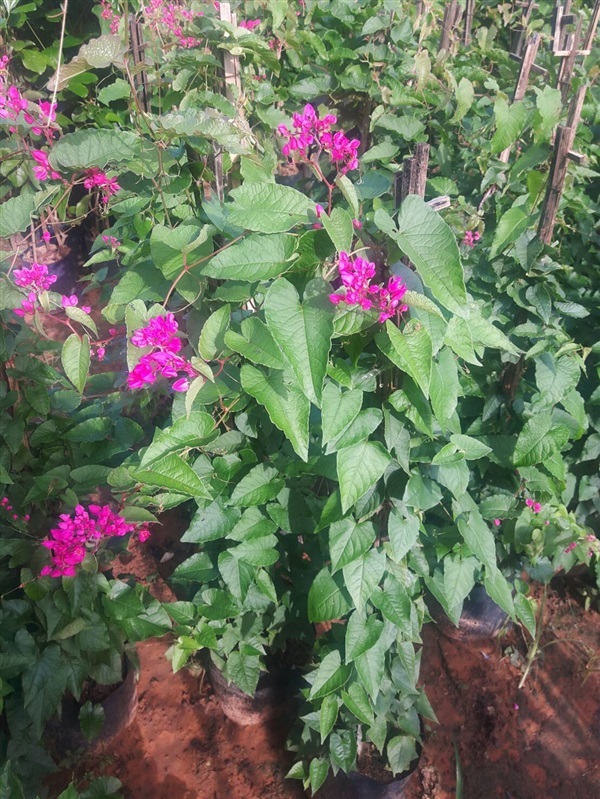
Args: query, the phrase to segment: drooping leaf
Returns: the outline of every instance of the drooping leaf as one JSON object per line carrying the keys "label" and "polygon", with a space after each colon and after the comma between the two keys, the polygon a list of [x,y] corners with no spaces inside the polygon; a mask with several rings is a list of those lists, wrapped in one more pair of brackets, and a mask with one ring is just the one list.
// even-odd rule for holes
{"label": "drooping leaf", "polygon": [[337,472],[341,495],[342,509],[344,513],[374,485],[384,473],[391,459],[390,455],[385,450],[379,442],[365,441],[337,452]]}
{"label": "drooping leaf", "polygon": [[428,398],[431,375],[433,352],[431,339],[424,325],[416,319],[410,319],[401,331],[389,319],[386,325],[386,332],[389,339],[389,346],[385,338],[385,334],[379,334],[377,341],[380,348],[398,367],[409,374],[420,387],[424,395]]}
{"label": "drooping leaf", "polygon": [[61,361],[66,375],[81,395],[82,394],[86,383],[91,361],[90,350],[90,341],[89,336],[85,335],[80,338],[77,334],[73,333],[64,342],[61,353]]}
{"label": "drooping leaf", "polygon": [[145,468],[154,462],[173,452],[200,446],[215,438],[218,434],[213,419],[207,412],[192,412],[190,416],[177,419],[172,426],[162,430],[157,430],[153,441],[146,450],[141,461],[141,468]]}
{"label": "drooping leaf", "polygon": [[376,537],[376,532],[371,522],[356,523],[353,519],[345,519],[331,524],[329,532],[329,550],[331,561],[331,568],[333,572],[337,571],[363,555],[372,545]]}
{"label": "drooping leaf", "polygon": [[336,438],[352,423],[358,414],[362,405],[363,392],[358,389],[354,389],[344,392],[333,382],[328,382],[323,389],[322,400],[322,422],[323,444],[325,445]]}
{"label": "drooping leaf", "polygon": [[146,468],[138,468],[133,475],[138,481],[147,485],[155,486],[177,492],[188,496],[210,498],[210,494],[206,485],[191,467],[174,452],[152,463]]}
{"label": "drooping leaf", "polygon": [[253,363],[276,369],[288,369],[288,364],[274,340],[267,326],[257,316],[251,316],[243,321],[241,327],[241,335],[231,330],[225,332],[225,344],[234,351],[242,355]]}
{"label": "drooping leaf", "polygon": [[217,279],[253,282],[261,280],[268,280],[279,276],[291,269],[294,261],[295,240],[293,236],[282,234],[274,235],[250,235],[242,241],[224,249],[208,261],[199,267],[199,271],[203,274]]}
{"label": "drooping leaf", "polygon": [[346,587],[350,594],[358,611],[361,611],[384,575],[386,563],[386,556],[383,551],[372,549],[359,558],[354,560],[343,568],[343,573]]}
{"label": "drooping leaf", "polygon": [[350,671],[349,667],[342,664],[339,651],[335,650],[325,656],[317,669],[315,678],[309,693],[310,700],[321,698],[339,690],[346,683]]}
{"label": "drooping leaf", "polygon": [[342,208],[338,207],[334,207],[329,217],[325,212],[322,216],[320,220],[331,239],[338,252],[348,252],[351,250],[354,231],[351,218],[347,212]]}
{"label": "drooping leaf", "polygon": [[322,390],[327,368],[327,361],[333,333],[333,307],[328,298],[329,290],[328,284],[318,278],[310,281],[306,287],[302,303],[295,287],[284,278],[279,278],[270,287],[265,299],[265,314],[268,327],[274,339],[289,361],[298,383],[309,400],[320,407]]}
{"label": "drooping leaf", "polygon": [[316,576],[310,588],[308,596],[308,617],[310,622],[322,622],[335,620],[341,618],[349,609],[349,604],[340,587],[339,580],[334,579],[327,568],[323,568]]}
{"label": "drooping leaf", "polygon": [[228,220],[230,224],[254,231],[265,233],[278,233],[287,231],[298,223],[307,221],[308,210],[314,208],[314,204],[307,196],[293,188],[277,184],[265,183],[246,183],[230,192],[235,202],[229,207]]}
{"label": "drooping leaf", "polygon": [[250,471],[235,487],[231,495],[230,502],[233,506],[249,507],[263,504],[276,497],[284,486],[283,480],[278,475],[278,470],[261,462]]}

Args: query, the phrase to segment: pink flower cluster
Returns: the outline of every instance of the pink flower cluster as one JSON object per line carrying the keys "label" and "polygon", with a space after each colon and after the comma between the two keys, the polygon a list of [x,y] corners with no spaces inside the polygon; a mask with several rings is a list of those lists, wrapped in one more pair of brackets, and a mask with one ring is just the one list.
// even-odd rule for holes
{"label": "pink flower cluster", "polygon": [[[25,99],[17,87],[8,83],[8,69],[9,57],[5,55],[0,60],[0,118],[16,121],[22,112],[24,122],[32,126],[31,132],[36,135],[44,134],[50,139],[53,133],[49,129],[49,125],[56,120],[56,106],[47,101],[38,101],[37,107]],[[16,132],[16,127],[10,127],[11,132]]]}
{"label": "pink flower cluster", "polygon": [[536,514],[540,512],[543,508],[542,504],[530,498],[525,500],[526,506],[530,508],[532,512]]}
{"label": "pink flower cluster", "polygon": [[33,167],[33,172],[36,178],[40,181],[44,181],[50,179],[55,180],[60,179],[60,174],[54,170],[52,168],[49,162],[49,158],[46,152],[39,150],[32,150],[31,155],[37,165]]}
{"label": "pink flower cluster", "polygon": [[470,247],[475,247],[476,243],[480,240],[481,237],[479,231],[466,231],[462,240],[462,244]]}
{"label": "pink flower cluster", "polygon": [[21,518],[24,522],[28,522],[30,520],[30,516],[31,515],[27,514],[22,517],[19,516],[19,514],[15,513],[13,508],[8,497],[3,497],[0,500],[0,509],[4,510],[12,519],[13,521],[17,521]]}
{"label": "pink flower cluster", "polygon": [[[593,545],[588,551],[588,558],[595,554],[600,555],[600,543],[594,534],[588,534],[584,540],[589,543]],[[565,554],[568,554],[577,548],[577,546],[583,541],[577,540],[570,543],[564,550]]]}
{"label": "pink flower cluster", "polygon": [[108,177],[105,172],[95,167],[87,171],[88,176],[84,181],[84,187],[90,190],[97,189],[102,192],[102,200],[106,203],[112,195],[116,194],[121,188],[116,179]]}
{"label": "pink flower cluster", "polygon": [[296,151],[302,158],[307,158],[309,149],[315,144],[319,152],[325,151],[342,174],[358,167],[357,152],[361,142],[357,139],[351,140],[341,131],[332,132],[331,127],[337,123],[337,117],[332,114],[326,114],[321,120],[312,105],[307,104],[302,114],[296,113],[292,116],[293,133],[289,130],[287,126],[282,124],[278,126],[278,134],[287,139],[282,148],[282,153],[287,156]]}
{"label": "pink flower cluster", "polygon": [[[63,308],[76,307],[79,301],[76,295],[73,294],[69,296],[65,295],[61,296],[61,304]],[[90,306],[81,306],[81,310],[88,314],[92,311]]]}
{"label": "pink flower cluster", "polygon": [[[150,320],[144,328],[136,330],[131,338],[131,342],[137,347],[142,348],[152,347],[155,351],[142,356],[137,364],[128,375],[128,386],[132,389],[145,388],[154,383],[159,377],[176,378],[172,385],[174,391],[185,392],[189,387],[188,377],[195,377],[197,373],[186,359],[177,354],[181,349],[182,345],[181,339],[177,336],[178,326],[173,313],[169,313],[165,316],[156,317]],[[185,376],[179,378],[180,372]]]}
{"label": "pink flower cluster", "polygon": [[101,0],[100,4],[102,8],[101,17],[110,22],[109,28],[111,34],[117,34],[119,29],[120,18],[110,5],[109,0]]}
{"label": "pink flower cluster", "polygon": [[203,12],[194,12],[186,8],[182,4],[168,3],[163,0],[150,0],[145,9],[145,14],[152,30],[159,37],[165,33],[173,36],[181,47],[190,48],[200,45],[200,40],[194,37],[184,35],[184,25],[193,21],[195,17],[203,16]]}
{"label": "pink flower cluster", "polygon": [[243,20],[239,22],[239,26],[249,31],[252,31],[262,24],[260,19],[255,19],[253,20]]}
{"label": "pink flower cluster", "polygon": [[20,287],[27,288],[32,287],[36,292],[48,291],[54,282],[58,279],[56,275],[49,274],[47,265],[37,263],[33,263],[30,268],[25,267],[14,271],[13,274],[14,283]]}
{"label": "pink flower cluster", "polygon": [[[51,551],[52,565],[45,565],[39,575],[56,577],[75,575],[76,566],[82,562],[88,553],[95,554],[104,538],[115,536],[121,537],[135,530],[136,525],[129,523],[111,510],[109,506],[89,505],[87,511],[82,505],[77,505],[73,514],[61,514],[58,526],[50,530],[49,537],[42,542],[42,546]],[[143,525],[138,534],[140,541],[146,541],[150,534],[148,528]]]}
{"label": "pink flower cluster", "polygon": [[357,305],[364,310],[369,310],[375,306],[380,313],[378,322],[382,323],[397,313],[408,310],[406,305],[400,303],[407,290],[406,286],[399,277],[395,276],[390,277],[386,286],[380,285],[372,285],[371,282],[376,272],[375,264],[358,256],[353,259],[345,252],[340,252],[338,267],[342,282],[346,289],[345,294],[331,294],[330,299],[333,304],[345,303],[349,305]]}
{"label": "pink flower cluster", "polygon": [[121,246],[121,242],[117,239],[115,237],[106,235],[102,235],[102,240],[105,245],[111,249],[115,249]]}

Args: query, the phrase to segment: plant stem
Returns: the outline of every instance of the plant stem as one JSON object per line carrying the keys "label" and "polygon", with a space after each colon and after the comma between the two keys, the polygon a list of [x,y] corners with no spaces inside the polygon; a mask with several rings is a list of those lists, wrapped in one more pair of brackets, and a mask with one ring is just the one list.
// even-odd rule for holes
{"label": "plant stem", "polygon": [[528,653],[526,667],[518,686],[519,690],[523,687],[535,658],[540,648],[540,642],[543,626],[543,618],[547,597],[547,586],[545,584],[536,627],[536,634]]}

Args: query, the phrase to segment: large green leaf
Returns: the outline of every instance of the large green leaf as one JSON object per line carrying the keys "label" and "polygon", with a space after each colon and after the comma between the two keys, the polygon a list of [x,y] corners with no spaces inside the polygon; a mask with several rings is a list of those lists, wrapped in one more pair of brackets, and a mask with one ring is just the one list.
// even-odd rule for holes
{"label": "large green leaf", "polygon": [[344,392],[334,382],[328,382],[323,389],[322,398],[322,430],[323,444],[325,445],[339,436],[356,418],[362,406],[363,392],[357,388]]}
{"label": "large green leaf", "polygon": [[385,618],[393,624],[407,636],[412,636],[411,610],[412,602],[405,588],[394,578],[391,577],[386,580],[385,590],[377,589],[374,591],[370,598],[373,605],[379,609]]}
{"label": "large green leaf", "polygon": [[564,426],[558,425],[554,422],[552,415],[549,411],[534,415],[524,425],[517,439],[513,457],[514,466],[531,466],[546,461],[549,457],[562,448],[568,439],[568,430]]}
{"label": "large green leaf", "polygon": [[261,280],[267,280],[277,277],[290,269],[294,261],[295,237],[284,234],[276,235],[251,235],[239,243],[224,249],[209,261],[199,267],[201,273],[217,279],[253,282]]}
{"label": "large green leaf", "polygon": [[473,555],[490,570],[496,570],[497,566],[496,548],[494,535],[481,515],[476,504],[466,492],[454,505],[458,529]]}
{"label": "large green leaf", "polygon": [[199,258],[211,254],[213,245],[208,226],[203,229],[193,225],[183,225],[173,228],[162,225],[154,225],[150,237],[150,252],[153,263],[162,273],[167,280],[172,280],[181,272],[185,265],[189,265]]}
{"label": "large green leaf", "polygon": [[265,407],[272,422],[286,435],[299,457],[304,461],[308,461],[309,420],[310,402],[297,384],[286,378],[286,373],[280,371],[267,373],[249,364],[243,364],[240,374],[243,389]]}
{"label": "large green leaf", "polygon": [[398,562],[407,554],[417,541],[419,535],[420,523],[418,516],[410,513],[408,511],[404,514],[395,507],[392,507],[388,519],[388,534],[394,559]]}
{"label": "large green leaf", "polygon": [[324,742],[333,728],[338,715],[338,701],[336,697],[331,695],[327,695],[322,702],[319,714],[319,725],[322,744]]}
{"label": "large green leaf", "polygon": [[227,587],[233,596],[241,602],[243,602],[255,575],[255,568],[251,565],[235,556],[232,551],[228,550],[221,553],[218,559],[218,569]]}
{"label": "large green leaf", "polygon": [[430,398],[435,417],[441,427],[445,429],[455,410],[457,405],[459,389],[458,369],[455,356],[448,347],[444,347],[439,353],[437,362],[433,361],[430,384]]}
{"label": "large green leaf", "polygon": [[289,361],[299,384],[308,399],[320,407],[323,384],[326,373],[328,356],[332,340],[334,309],[328,298],[329,285],[321,279],[314,279],[307,284],[302,303],[295,287],[284,278],[279,278],[270,287],[265,299],[265,314],[268,327],[273,337]]}
{"label": "large green leaf", "polygon": [[113,129],[101,129],[89,128],[61,136],[50,150],[49,159],[53,168],[83,169],[95,166],[104,169],[108,164],[125,163],[131,168],[138,162],[149,174],[154,174],[158,165],[156,157],[156,147],[150,142],[131,132]]}
{"label": "large green leaf", "polygon": [[512,145],[517,139],[525,123],[527,113],[524,103],[520,101],[514,103],[509,107],[507,101],[499,95],[495,102],[494,109],[494,114],[496,126],[496,130],[491,142],[491,152],[495,154],[501,152]]}
{"label": "large green leaf", "polygon": [[458,246],[453,232],[436,211],[432,210],[418,195],[409,195],[403,202],[398,213],[397,230],[393,235],[400,247],[408,256],[415,266],[424,283],[430,290],[434,296],[445,308],[462,317],[468,317],[467,300],[463,273]]}
{"label": "large green leaf", "polygon": [[386,323],[386,333],[380,333],[377,338],[378,346],[399,368],[410,375],[420,387],[426,397],[429,397],[429,392],[432,367],[433,350],[431,337],[422,323],[415,319],[410,319],[401,331],[391,320]]}
{"label": "large green leaf", "polygon": [[338,691],[347,681],[350,671],[349,667],[342,664],[340,654],[336,649],[325,656],[316,671],[316,675],[309,694],[309,699],[317,699]]}
{"label": "large green leaf", "polygon": [[523,232],[527,229],[530,219],[530,215],[525,207],[520,206],[514,206],[505,212],[500,219],[496,228],[492,245],[490,250],[489,257],[493,258],[511,244],[515,242]]}
{"label": "large green leaf", "polygon": [[564,356],[557,359],[549,352],[542,354],[535,362],[536,385],[541,395],[541,402],[546,405],[553,405],[562,401],[577,384],[580,376],[580,368],[574,357]]}
{"label": "large green leaf", "polygon": [[151,463],[150,467],[137,469],[134,474],[135,479],[144,484],[163,488],[193,497],[199,497],[210,498],[210,494],[206,485],[191,467],[175,453],[171,453],[160,459]]}
{"label": "large green leaf", "polygon": [[90,352],[90,341],[89,336],[85,335],[80,338],[77,334],[73,333],[64,342],[61,353],[61,360],[65,373],[71,382],[80,393],[83,393],[89,371],[91,359]]}
{"label": "large green leaf", "polygon": [[321,218],[322,223],[338,252],[347,252],[351,250],[354,231],[351,218],[345,210],[339,207],[335,207],[332,211],[330,216],[323,214]]}
{"label": "large green leaf", "polygon": [[361,611],[384,575],[386,564],[386,554],[381,550],[372,549],[359,558],[354,560],[343,568],[343,573],[346,587],[350,594],[358,611]]}
{"label": "large green leaf", "polygon": [[278,233],[287,231],[298,223],[307,221],[308,209],[314,209],[314,203],[304,194],[290,187],[268,183],[246,183],[240,187],[231,191],[234,203],[228,207],[228,222],[239,227],[263,233]]}
{"label": "large green leaf", "polygon": [[380,692],[385,675],[385,650],[380,640],[377,645],[367,650],[357,657],[354,663],[362,684],[368,693],[374,701]]}
{"label": "large green leaf", "polygon": [[261,505],[276,497],[283,487],[284,482],[278,475],[278,470],[263,463],[261,463],[251,469],[248,473],[235,487],[231,496],[230,504],[245,507]]}
{"label": "large green leaf", "polygon": [[141,461],[141,468],[145,468],[160,458],[173,452],[200,446],[214,439],[218,435],[213,418],[206,412],[194,412],[187,418],[183,417],[176,420],[172,426],[163,430],[156,430],[154,440],[146,450]]}
{"label": "large green leaf", "polygon": [[474,558],[461,558],[448,555],[444,560],[444,595],[449,606],[453,608],[461,605],[471,591],[475,583],[475,578],[478,561]]}
{"label": "large green leaf", "polygon": [[22,680],[23,684],[24,706],[32,720],[38,736],[42,735],[44,723],[56,712],[66,688],[67,680],[67,672],[61,654],[61,648],[55,644],[50,644],[44,648],[37,658],[35,663],[24,672]]}
{"label": "large green leaf", "polygon": [[329,550],[331,561],[331,568],[333,572],[337,571],[363,555],[371,547],[377,535],[371,522],[356,523],[353,519],[345,519],[332,523],[329,530]]}
{"label": "large green leaf", "polygon": [[243,321],[241,325],[241,335],[231,330],[227,331],[225,335],[225,344],[234,351],[242,355],[253,363],[276,369],[288,369],[288,362],[284,357],[265,323],[256,316],[251,316]]}
{"label": "large green leaf", "polygon": [[390,456],[379,442],[365,441],[337,452],[337,471],[342,503],[342,509],[344,513],[354,505],[377,481],[382,476],[391,460]]}
{"label": "large green leaf", "polygon": [[334,440],[327,448],[327,455],[346,447],[352,446],[367,439],[379,426],[383,420],[383,414],[380,408],[367,408],[364,410],[360,411],[356,418],[339,437]]}
{"label": "large green leaf", "polygon": [[343,701],[347,708],[363,723],[370,725],[374,724],[374,714],[368,697],[365,691],[358,682],[352,682],[349,686],[347,692],[342,690],[341,694]]}
{"label": "large green leaf", "polygon": [[384,626],[383,622],[372,615],[365,617],[356,610],[349,617],[346,629],[345,646],[345,662],[349,663],[376,645],[380,638],[383,631]]}
{"label": "large green leaf", "polygon": [[5,238],[24,231],[29,227],[35,212],[48,203],[55,193],[57,189],[46,189],[46,190],[34,193],[20,192],[18,196],[2,201],[2,211],[0,215],[0,239]]}
{"label": "large green leaf", "polygon": [[234,651],[229,656],[227,660],[227,676],[237,687],[249,696],[254,696],[260,675],[260,658],[255,655],[246,654],[240,651]]}
{"label": "large green leaf", "polygon": [[308,596],[308,617],[310,622],[324,622],[339,619],[348,611],[350,606],[339,585],[339,580],[334,579],[327,568],[323,568],[316,576],[310,588]]}

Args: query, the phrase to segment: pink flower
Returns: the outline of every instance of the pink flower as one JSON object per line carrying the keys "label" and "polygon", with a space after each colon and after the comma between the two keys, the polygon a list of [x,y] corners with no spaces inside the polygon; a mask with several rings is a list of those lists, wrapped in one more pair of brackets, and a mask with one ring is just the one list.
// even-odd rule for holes
{"label": "pink flower", "polygon": [[49,163],[48,154],[40,150],[32,150],[31,155],[38,165],[33,167],[33,171],[36,178],[40,181],[44,181],[50,178],[55,180],[60,178],[60,174],[52,169]]}
{"label": "pink flower", "polygon": [[143,543],[149,539],[151,535],[150,531],[147,527],[143,527],[139,530],[138,534],[138,538],[141,543]]}
{"label": "pink flower", "polygon": [[499,527],[501,524],[501,520],[497,518],[493,520],[493,524],[497,527]]}
{"label": "pink flower", "polygon": [[21,308],[14,309],[14,313],[18,316],[23,317],[27,314],[31,314],[35,313],[38,296],[35,292],[29,292],[27,299],[22,300]]}
{"label": "pink flower", "polygon": [[357,219],[353,219],[352,222],[353,227],[356,229],[361,229],[362,227],[362,223],[361,221]]}
{"label": "pink flower", "polygon": [[542,504],[528,497],[525,502],[527,507],[531,508],[532,512],[538,514],[542,509]]}
{"label": "pink flower", "polygon": [[564,554],[568,554],[578,547],[578,543],[579,542],[576,541],[572,542],[564,549]]}
{"label": "pink flower", "polygon": [[315,206],[315,211],[317,219],[320,219],[322,215],[324,212],[324,207],[320,204],[317,203]]}
{"label": "pink flower", "polygon": [[49,274],[47,266],[42,264],[34,263],[28,268],[25,267],[19,270],[15,270],[13,273],[15,285],[22,287],[31,287],[36,291],[40,292],[49,290],[51,286],[58,278],[56,275]]}
{"label": "pink flower", "polygon": [[51,236],[50,232],[46,230],[42,234],[42,238],[45,243],[49,243],[51,239]]}
{"label": "pink flower", "polygon": [[52,566],[46,566],[40,571],[41,576],[50,576],[55,577],[75,575],[75,567],[83,561],[88,553],[95,554],[104,538],[114,536],[121,537],[134,531],[135,527],[113,511],[107,506],[89,505],[87,509],[77,504],[73,514],[61,514],[59,524],[50,531],[48,538],[41,542],[42,546],[51,552]]}
{"label": "pink flower", "polygon": [[128,385],[130,389],[146,388],[154,383],[161,377],[174,378],[173,387],[175,391],[183,392],[187,390],[189,386],[188,377],[196,377],[196,371],[187,360],[177,354],[181,350],[182,344],[181,339],[177,337],[178,325],[173,313],[169,313],[163,316],[150,319],[145,327],[135,331],[131,339],[133,345],[142,348],[152,347],[155,351],[143,355],[128,376]]}
{"label": "pink flower", "polygon": [[61,301],[62,307],[65,308],[76,306],[78,305],[78,299],[76,295],[71,295],[69,296],[62,296]]}
{"label": "pink flower", "polygon": [[172,384],[172,389],[177,392],[182,392],[180,393],[186,392],[189,388],[189,382],[187,378],[180,378]]}
{"label": "pink flower", "polygon": [[116,179],[108,177],[104,171],[94,167],[88,171],[88,176],[84,181],[84,187],[90,190],[97,189],[101,191],[103,202],[108,202],[109,198],[118,192],[121,188]]}
{"label": "pink flower", "polygon": [[106,245],[112,249],[116,249],[117,247],[121,246],[121,242],[117,239],[115,237],[106,235],[102,235],[102,240]]}
{"label": "pink flower", "polygon": [[254,20],[243,20],[239,23],[239,27],[241,27],[248,30],[248,31],[252,31],[256,28],[261,24],[261,19],[256,19]]}
{"label": "pink flower", "polygon": [[178,329],[178,324],[173,313],[169,313],[164,316],[160,316],[150,319],[145,327],[135,331],[131,339],[132,344],[138,347],[163,347],[173,352],[178,352],[181,347],[181,341],[176,336]]}
{"label": "pink flower", "polygon": [[96,351],[96,356],[99,361],[101,361],[105,358],[106,351],[105,347],[99,346]]}
{"label": "pink flower", "polygon": [[368,310],[375,306],[380,311],[379,322],[383,323],[398,312],[404,312],[407,308],[401,301],[407,289],[400,278],[395,276],[390,277],[386,286],[370,284],[376,273],[375,264],[357,256],[353,261],[346,252],[340,252],[338,267],[341,280],[346,289],[345,294],[330,294],[330,301],[337,305],[342,302],[351,305],[357,305],[364,310]]}

